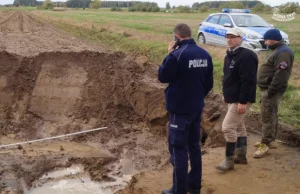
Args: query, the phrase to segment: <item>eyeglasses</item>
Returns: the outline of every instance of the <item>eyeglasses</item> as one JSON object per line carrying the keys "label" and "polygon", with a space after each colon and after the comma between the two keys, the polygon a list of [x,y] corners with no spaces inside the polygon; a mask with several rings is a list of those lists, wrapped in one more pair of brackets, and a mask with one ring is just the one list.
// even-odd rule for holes
{"label": "eyeglasses", "polygon": [[233,39],[241,36],[230,36],[226,35],[225,38],[228,39]]}

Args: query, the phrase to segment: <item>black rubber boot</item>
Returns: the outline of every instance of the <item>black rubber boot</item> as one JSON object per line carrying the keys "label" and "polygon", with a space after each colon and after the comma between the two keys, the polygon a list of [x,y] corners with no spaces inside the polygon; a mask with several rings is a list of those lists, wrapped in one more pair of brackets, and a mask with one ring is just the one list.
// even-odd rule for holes
{"label": "black rubber boot", "polygon": [[234,161],[235,164],[246,164],[248,163],[246,155],[247,153],[247,137],[238,137],[237,144],[236,153]]}
{"label": "black rubber boot", "polygon": [[201,190],[196,190],[189,188],[187,190],[188,193],[193,194],[201,194]]}
{"label": "black rubber boot", "polygon": [[216,165],[216,169],[224,172],[232,170],[234,167],[234,154],[236,146],[236,142],[227,142],[226,145],[226,156],[224,161],[217,166]]}

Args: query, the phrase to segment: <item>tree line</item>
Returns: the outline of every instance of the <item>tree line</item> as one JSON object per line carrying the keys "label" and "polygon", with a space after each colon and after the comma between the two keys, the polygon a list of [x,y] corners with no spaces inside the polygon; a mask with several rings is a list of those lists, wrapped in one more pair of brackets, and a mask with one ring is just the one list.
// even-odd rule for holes
{"label": "tree line", "polygon": [[107,8],[116,7],[120,7],[124,8],[128,7],[132,7],[140,3],[143,3],[140,1],[103,1],[102,0],[101,7]]}
{"label": "tree line", "polygon": [[[95,1],[89,0],[68,0],[65,2],[53,2],[54,5],[58,5],[58,7],[61,5],[66,5],[67,7],[74,8],[80,8],[89,7],[90,4],[94,2]],[[140,3],[143,3],[140,1],[129,1],[131,2],[123,1],[100,1],[101,7],[107,8],[116,7],[132,7]],[[14,1],[13,5],[24,6],[39,6],[43,5],[44,1],[30,0],[14,0]]]}
{"label": "tree line", "polygon": [[[159,11],[158,4],[149,2],[145,3],[140,1],[112,1],[90,0],[68,0],[65,2],[52,2],[50,0],[46,0],[48,7],[52,7],[49,2],[53,4],[54,7],[84,8],[89,8],[87,7],[96,8],[102,7],[105,8],[117,8],[115,7],[123,8],[127,8],[131,11],[144,11],[142,12],[151,11]],[[198,10],[201,12],[205,12],[209,9],[218,9],[220,12],[222,8],[237,8],[242,9],[246,8],[251,9],[255,12],[259,12],[270,13],[274,11],[272,7],[259,1],[208,1],[203,3],[195,2],[192,7],[186,6],[179,6],[177,7],[173,6],[172,9],[175,9],[179,12],[189,12],[192,10]],[[281,5],[276,7],[279,13],[284,13],[294,13],[292,12],[300,13],[300,7],[298,2],[292,2],[290,3],[285,3]],[[45,6],[45,1],[31,0],[14,0],[13,6]],[[171,9],[171,6],[169,2],[166,3],[166,9]]]}
{"label": "tree line", "polygon": [[18,6],[34,6],[41,5],[43,4],[42,0],[41,2],[39,2],[35,0],[15,0],[13,4],[13,5]]}
{"label": "tree line", "polygon": [[233,6],[233,8],[238,7],[248,8],[252,8],[260,1],[209,1],[200,3],[197,2],[192,5],[192,9],[198,9],[202,6],[207,6],[209,8],[220,8],[224,6],[224,4]]}
{"label": "tree line", "polygon": [[147,2],[143,3],[139,3],[135,5],[128,8],[128,11],[133,12],[137,11],[144,12],[159,12],[160,10],[160,8],[159,8],[157,3],[152,3]]}
{"label": "tree line", "polygon": [[[191,9],[198,10],[206,10],[212,8],[217,9],[220,11],[224,8],[229,8],[246,9],[250,9],[255,12],[270,13],[274,12],[273,7],[272,7],[260,1],[207,1],[209,2],[205,2],[199,3],[197,2],[192,5]],[[288,2],[276,7],[278,11],[278,12],[283,13],[294,13],[292,12],[300,13],[300,7],[298,2]]]}

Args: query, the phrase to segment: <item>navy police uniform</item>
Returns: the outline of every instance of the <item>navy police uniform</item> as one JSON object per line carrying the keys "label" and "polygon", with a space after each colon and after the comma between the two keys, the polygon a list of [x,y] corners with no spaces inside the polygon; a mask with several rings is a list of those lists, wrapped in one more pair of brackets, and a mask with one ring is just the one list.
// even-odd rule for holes
{"label": "navy police uniform", "polygon": [[[165,91],[166,104],[166,108],[169,113],[168,135],[168,139],[170,155],[170,161],[174,167],[173,176],[173,183],[172,192],[175,194],[186,194],[188,189],[201,190],[202,168],[202,163],[200,145],[200,121],[202,112],[204,105],[204,99],[213,86],[213,68],[212,59],[208,52],[196,45],[195,41],[191,39],[180,41],[179,48],[171,52],[164,60],[159,69],[158,76],[159,81],[163,83],[170,83]],[[190,159],[191,169],[188,174],[188,154]]]}

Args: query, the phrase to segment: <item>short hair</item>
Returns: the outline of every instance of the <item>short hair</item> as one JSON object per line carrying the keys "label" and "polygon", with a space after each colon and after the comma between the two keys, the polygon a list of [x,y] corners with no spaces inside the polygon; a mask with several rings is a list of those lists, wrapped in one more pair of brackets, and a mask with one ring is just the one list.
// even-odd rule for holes
{"label": "short hair", "polygon": [[174,29],[174,33],[178,35],[182,38],[191,38],[192,34],[191,29],[188,25],[183,23],[180,23],[176,25]]}

